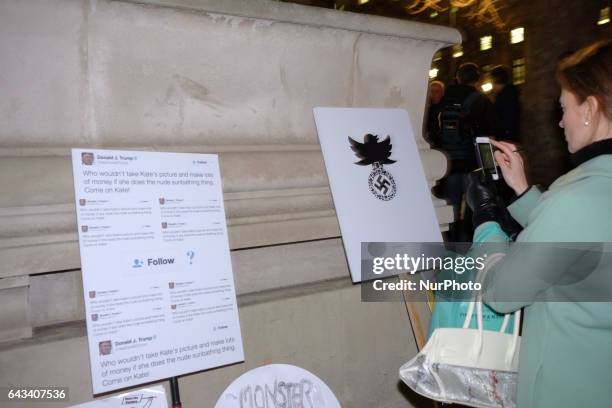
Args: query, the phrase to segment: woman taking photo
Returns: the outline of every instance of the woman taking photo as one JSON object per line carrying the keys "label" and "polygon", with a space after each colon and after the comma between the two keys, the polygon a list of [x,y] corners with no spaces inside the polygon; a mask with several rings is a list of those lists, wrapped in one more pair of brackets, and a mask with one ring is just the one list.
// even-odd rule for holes
{"label": "woman taking photo", "polygon": [[[484,284],[484,300],[495,310],[505,313],[524,307],[523,333],[519,360],[518,391],[518,408],[602,407],[612,405],[612,40],[591,45],[565,58],[558,67],[557,78],[561,86],[560,103],[564,114],[558,125],[563,128],[574,168],[554,182],[545,194],[528,184],[522,159],[512,144],[503,142],[491,142],[497,150],[495,155],[507,184],[513,189],[518,197],[508,208],[510,213],[524,228],[505,257],[488,271]],[[474,214],[474,242],[493,241],[502,235],[499,226],[504,213],[493,193],[478,176],[472,175],[466,198]]]}

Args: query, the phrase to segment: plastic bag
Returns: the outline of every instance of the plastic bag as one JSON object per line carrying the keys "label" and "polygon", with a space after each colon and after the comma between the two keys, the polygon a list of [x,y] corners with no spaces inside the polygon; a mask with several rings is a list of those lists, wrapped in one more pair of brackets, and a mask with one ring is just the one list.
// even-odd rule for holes
{"label": "plastic bag", "polygon": [[[474,302],[470,302],[463,328],[444,328],[436,329],[423,349],[413,358],[400,368],[400,378],[414,391],[429,398],[446,403],[458,403],[474,407],[495,408],[509,408],[516,407],[516,398],[518,359],[520,344],[519,328],[520,324],[520,310],[514,313],[513,334],[483,330],[482,303],[479,297]],[[476,308],[477,329],[468,328],[474,309]],[[510,316],[506,315],[502,326],[507,325]]]}

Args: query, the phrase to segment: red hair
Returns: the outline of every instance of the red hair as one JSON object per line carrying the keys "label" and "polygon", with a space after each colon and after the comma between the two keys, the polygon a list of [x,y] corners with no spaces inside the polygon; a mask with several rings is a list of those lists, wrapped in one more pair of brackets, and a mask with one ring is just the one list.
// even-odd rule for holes
{"label": "red hair", "polygon": [[581,49],[565,58],[560,62],[557,71],[557,78],[561,87],[573,93],[581,104],[589,96],[595,97],[600,105],[600,109],[607,119],[612,121],[612,40],[606,40],[597,42]]}

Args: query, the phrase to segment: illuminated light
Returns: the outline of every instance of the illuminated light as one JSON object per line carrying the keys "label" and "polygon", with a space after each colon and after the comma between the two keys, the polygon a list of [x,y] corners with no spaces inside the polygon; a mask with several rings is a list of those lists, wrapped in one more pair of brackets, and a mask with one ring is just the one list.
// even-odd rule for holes
{"label": "illuminated light", "polygon": [[524,41],[524,27],[518,27],[510,31],[510,43],[512,44],[516,44]]}
{"label": "illuminated light", "polygon": [[524,58],[519,58],[514,60],[513,61],[512,67],[513,85],[519,85],[525,83],[526,73],[526,67]]}
{"label": "illuminated light", "polygon": [[480,38],[480,50],[483,51],[488,50],[492,48],[492,44],[493,38],[491,35],[487,35]]}
{"label": "illuminated light", "polygon": [[493,84],[490,82],[485,82],[487,83],[483,83],[481,86],[482,91],[486,93],[490,92],[493,88]]}
{"label": "illuminated light", "polygon": [[439,70],[440,69],[434,68],[433,68],[429,70],[429,78],[432,79],[436,78],[438,74]]}
{"label": "illuminated light", "polygon": [[461,44],[457,44],[459,45],[454,45],[452,51],[452,56],[453,58],[457,58],[463,56],[463,48]]}
{"label": "illuminated light", "polygon": [[606,24],[610,22],[610,7],[605,7],[600,10],[600,14],[599,19],[597,23],[597,25],[602,25]]}
{"label": "illuminated light", "polygon": [[467,7],[473,4],[477,0],[450,0],[451,5],[456,8],[459,7]]}
{"label": "illuminated light", "polygon": [[438,61],[442,59],[442,52],[440,51],[438,51],[434,54],[433,61]]}
{"label": "illuminated light", "polygon": [[498,0],[403,0],[409,4],[403,7],[409,14],[414,15],[420,14],[425,12],[429,13],[430,18],[434,18],[440,14],[450,9],[450,23],[454,26],[457,15],[460,10],[465,10],[464,15],[467,19],[474,20],[476,26],[483,24],[489,25],[492,24],[499,30],[505,30],[505,24],[501,17],[499,12],[502,7],[499,3],[505,3]]}
{"label": "illuminated light", "polygon": [[369,0],[358,0],[358,5],[362,5],[365,4],[369,2]]}

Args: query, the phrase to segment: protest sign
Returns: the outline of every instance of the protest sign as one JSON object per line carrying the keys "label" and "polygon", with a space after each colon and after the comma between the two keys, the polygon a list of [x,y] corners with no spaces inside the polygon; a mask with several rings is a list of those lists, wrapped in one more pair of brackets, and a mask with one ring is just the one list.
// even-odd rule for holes
{"label": "protest sign", "polygon": [[361,281],[361,242],[441,242],[442,238],[420,156],[407,111],[399,109],[331,108],[314,108],[314,115],[336,211],[353,282]]}
{"label": "protest sign", "polygon": [[256,408],[260,407],[275,408],[287,407],[314,408],[324,407],[329,408],[340,408],[339,402],[329,387],[319,378],[305,369],[296,366],[284,364],[272,364],[253,369],[242,375],[228,386],[216,403],[215,408]]}
{"label": "protest sign", "polygon": [[73,149],[72,154],[77,217],[93,390],[96,394],[241,361],[244,357],[228,241],[218,160],[216,155]]}
{"label": "protest sign", "polygon": [[67,408],[124,408],[128,407],[133,408],[168,408],[165,391],[162,385],[158,385],[116,395],[108,398],[100,399],[85,403],[71,406]]}

